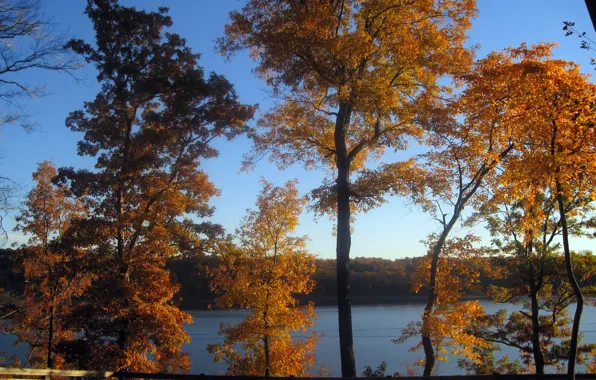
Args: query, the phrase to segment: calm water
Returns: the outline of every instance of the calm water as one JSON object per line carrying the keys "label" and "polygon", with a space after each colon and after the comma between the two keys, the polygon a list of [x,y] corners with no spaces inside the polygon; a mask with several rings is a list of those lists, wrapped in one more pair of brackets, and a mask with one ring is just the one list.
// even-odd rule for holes
{"label": "calm water", "polygon": [[[419,342],[413,338],[403,344],[393,344],[390,339],[398,337],[402,328],[410,321],[420,319],[424,304],[410,304],[363,306],[353,306],[353,328],[357,374],[361,373],[364,366],[371,365],[374,369],[383,361],[387,362],[387,374],[398,372],[406,374],[406,364],[411,364],[423,356],[422,351],[409,352],[410,348]],[[214,363],[211,356],[206,350],[206,344],[222,342],[222,338],[216,334],[220,322],[235,323],[242,319],[244,315],[242,311],[199,311],[191,312],[195,322],[187,327],[193,341],[183,349],[191,355],[194,373],[221,374],[225,373],[225,365]],[[319,315],[314,329],[322,336],[316,349],[317,363],[315,374],[321,365],[325,364],[331,376],[340,376],[340,367],[338,325],[336,307],[318,307],[315,312]],[[596,308],[587,306],[584,310],[581,327],[585,342],[596,342]],[[464,372],[457,367],[457,358],[447,363],[440,362],[435,374],[439,375],[450,375]],[[491,313],[504,308],[504,305],[496,305],[489,301],[480,301],[487,313]],[[502,352],[508,353],[514,359],[517,351],[504,347]],[[513,310],[517,306],[507,305],[508,309]]]}
{"label": "calm water", "polygon": [[[400,345],[392,343],[391,339],[398,337],[402,328],[410,321],[419,319],[423,308],[423,303],[413,304],[363,306],[353,306],[353,326],[356,362],[358,375],[362,372],[363,367],[369,365],[375,368],[384,360],[388,363],[387,374],[398,372],[406,374],[406,364],[411,364],[423,356],[421,351],[409,352],[409,348],[418,342],[417,338]],[[183,348],[191,355],[193,373],[225,374],[225,364],[215,364],[211,356],[206,350],[207,344],[224,341],[217,333],[220,322],[235,324],[245,316],[244,311],[229,311],[214,310],[210,311],[191,311],[194,320],[193,324],[187,326],[187,330],[193,340]],[[336,307],[316,307],[318,318],[314,329],[322,336],[316,349],[317,365],[314,372],[315,375],[324,363],[331,376],[340,376],[340,368],[338,328]],[[596,308],[587,306],[584,310],[581,327],[585,342],[596,342]],[[12,354],[24,355],[24,347],[13,347],[14,337],[0,334],[0,349]],[[447,363],[440,363],[435,374],[448,375],[462,373],[455,359]],[[504,308],[504,305],[496,305],[489,301],[480,301],[488,313]],[[516,358],[516,351],[504,347],[503,352],[509,353],[511,357]],[[513,310],[516,306],[508,305],[508,309]]]}

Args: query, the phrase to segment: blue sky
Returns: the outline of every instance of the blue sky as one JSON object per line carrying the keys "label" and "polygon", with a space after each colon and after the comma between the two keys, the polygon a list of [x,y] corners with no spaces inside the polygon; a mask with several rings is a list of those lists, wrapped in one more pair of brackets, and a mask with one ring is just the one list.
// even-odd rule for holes
{"label": "blue sky", "polygon": [[[79,74],[87,79],[82,84],[65,75],[40,71],[24,72],[20,79],[32,83],[45,83],[52,94],[44,98],[23,103],[37,125],[37,131],[27,133],[15,127],[5,126],[0,132],[0,151],[3,156],[0,174],[14,180],[22,187],[21,196],[32,186],[31,175],[39,161],[52,160],[57,166],[92,167],[93,159],[76,156],[76,143],[82,136],[67,129],[63,123],[69,112],[80,109],[84,101],[93,99],[99,90],[93,68],[88,67]],[[594,70],[589,65],[591,53],[579,48],[580,41],[574,37],[563,37],[562,21],[575,21],[578,29],[596,36],[583,0],[478,0],[479,16],[469,34],[469,43],[480,45],[477,56],[482,57],[492,51],[523,43],[556,42],[560,45],[555,52],[556,57],[579,62],[586,73]],[[238,54],[228,63],[214,51],[214,40],[222,34],[230,10],[242,7],[243,0],[121,0],[121,4],[154,11],[161,5],[169,6],[174,25],[171,30],[186,38],[190,47],[202,55],[199,62],[206,70],[225,75],[235,86],[241,102],[259,104],[261,113],[272,105],[263,83],[252,75],[251,70],[254,66],[246,54]],[[214,145],[220,150],[220,157],[202,162],[202,167],[221,191],[221,196],[211,202],[217,208],[212,219],[231,231],[238,225],[247,208],[252,207],[259,188],[258,180],[262,176],[278,185],[290,179],[300,179],[299,190],[306,192],[320,184],[325,173],[307,172],[297,166],[281,172],[273,165],[263,161],[251,173],[239,173],[242,154],[250,150],[250,140],[239,138],[232,142],[220,141]],[[427,214],[397,198],[391,198],[389,202],[380,208],[357,217],[352,238],[352,257],[363,256],[393,258],[422,255],[426,250],[419,241],[439,227]],[[46,0],[45,13],[63,28],[70,36],[90,41],[94,40],[92,25],[83,12],[86,1],[79,0]],[[308,249],[324,258],[335,257],[335,242],[332,232],[333,223],[325,217],[314,222],[312,213],[304,212],[298,234],[308,234],[311,240]],[[9,243],[24,240],[19,234],[10,232]],[[575,247],[588,250],[593,242],[581,241]],[[15,219],[10,215],[6,220],[6,228],[12,230]],[[398,156],[386,155],[389,160]]]}

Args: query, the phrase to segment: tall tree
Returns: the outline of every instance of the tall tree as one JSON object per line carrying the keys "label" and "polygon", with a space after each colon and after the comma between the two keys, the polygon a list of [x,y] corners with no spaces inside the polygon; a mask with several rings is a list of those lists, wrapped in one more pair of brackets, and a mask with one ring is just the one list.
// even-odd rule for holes
{"label": "tall tree", "polygon": [[[220,265],[209,270],[211,286],[217,297],[217,306],[223,308],[237,307],[250,309],[249,315],[236,326],[224,325],[219,332],[225,336],[224,344],[209,345],[208,350],[215,355],[215,361],[228,361],[228,374],[248,376],[307,376],[315,361],[313,350],[317,340],[317,334],[313,333],[304,340],[293,340],[291,332],[305,331],[314,325],[314,307],[312,303],[301,307],[294,296],[311,293],[315,283],[311,278],[315,270],[315,258],[305,250],[307,237],[294,237],[290,235],[296,229],[305,199],[299,197],[294,182],[289,182],[282,188],[276,187],[263,180],[263,188],[256,202],[258,209],[249,211],[236,235],[239,244],[226,243],[219,256]],[[239,352],[233,348],[240,344],[243,349]]]}
{"label": "tall tree", "polygon": [[474,0],[427,0],[412,2],[389,0],[357,0],[307,1],[252,0],[240,11],[231,13],[232,22],[226,26],[226,35],[218,41],[219,50],[226,56],[247,47],[258,64],[256,71],[273,89],[273,94],[281,101],[260,119],[261,132],[255,136],[255,149],[247,161],[248,166],[267,154],[283,168],[298,162],[308,169],[325,167],[335,174],[315,195],[332,195],[321,201],[320,209],[336,216],[337,287],[340,349],[343,376],[356,377],[352,330],[349,269],[351,238],[350,225],[354,207],[350,184],[354,173],[363,168],[367,159],[380,156],[385,148],[401,149],[406,146],[407,137],[420,134],[413,119],[417,109],[429,99],[446,89],[436,82],[442,76],[465,71],[471,62],[471,54],[464,46],[471,19],[476,13]]}
{"label": "tall tree", "polygon": [[[508,185],[510,199],[527,201],[528,188],[553,186],[552,169],[559,166],[553,163],[552,129],[554,114],[583,132],[578,134],[567,132],[563,136],[583,136],[584,140],[567,139],[569,146],[581,147],[586,153],[592,148],[590,122],[586,112],[590,109],[589,94],[592,90],[572,63],[551,58],[552,44],[540,44],[529,47],[523,44],[518,48],[510,48],[479,61],[471,73],[458,77],[466,87],[455,102],[431,104],[427,114],[421,113],[420,119],[428,132],[428,140],[431,150],[417,158],[425,165],[421,167],[411,160],[389,165],[383,165],[377,170],[364,173],[354,185],[358,192],[368,197],[365,201],[371,203],[382,201],[382,193],[387,190],[398,194],[407,193],[432,212],[443,228],[434,249],[430,285],[431,289],[436,285],[438,258],[445,240],[467,205],[479,206],[488,200],[481,188],[495,188],[501,184]],[[565,184],[569,186],[568,198],[581,200],[583,214],[590,210],[589,203],[591,198],[587,191],[593,178],[590,174],[591,166],[586,164],[589,153],[582,155],[570,148],[568,152],[571,163],[578,168],[570,171],[579,175]],[[423,329],[428,364],[424,373],[430,376],[434,364],[432,342]],[[585,92],[581,100],[569,101],[558,108],[552,106],[561,95],[581,92],[583,83]],[[432,312],[436,298],[431,290],[425,313]],[[452,209],[452,214],[444,213],[441,202]],[[552,79],[553,73],[561,73],[559,80]],[[460,114],[463,118],[463,123],[452,116]],[[555,189],[550,189],[550,193],[561,193]],[[562,225],[561,230],[563,237],[565,229]],[[572,208],[564,207],[568,213]],[[583,186],[574,185],[580,181]]]}
{"label": "tall tree", "polygon": [[[551,134],[550,153],[552,174],[554,178],[554,189],[557,195],[557,201],[561,226],[565,263],[568,279],[576,298],[576,308],[573,321],[571,341],[569,351],[568,374],[570,379],[575,379],[575,365],[577,358],[579,339],[579,328],[585,300],[573,266],[569,240],[570,230],[568,219],[571,214],[569,204],[577,193],[581,194],[581,198],[592,200],[595,183],[595,169],[592,158],[596,148],[596,135],[594,131],[595,121],[593,116],[596,102],[596,87],[591,84],[587,86],[587,81],[577,70],[566,79],[576,80],[571,89],[567,88],[562,91],[557,91],[549,100],[553,101],[550,108]],[[552,74],[559,75],[561,70],[556,68]],[[582,86],[586,86],[589,91],[583,92]]]}
{"label": "tall tree", "polygon": [[71,224],[77,219],[83,218],[86,214],[86,209],[80,200],[72,197],[67,188],[55,186],[51,182],[58,172],[51,162],[43,161],[33,175],[36,185],[27,196],[25,207],[17,218],[17,229],[30,237],[27,245],[23,247],[24,254],[23,263],[25,286],[23,307],[12,320],[9,331],[18,337],[18,343],[27,343],[31,347],[24,366],[45,364],[46,368],[53,368],[62,364],[54,359],[54,346],[64,340],[74,339],[74,332],[68,329],[64,317],[72,307],[74,298],[80,295],[90,285],[92,276],[84,270],[82,251],[71,249],[68,243]]}
{"label": "tall tree", "polygon": [[529,65],[548,50],[548,46],[538,45],[530,48],[523,46],[493,53],[475,63],[472,71],[456,78],[466,87],[456,98],[433,102],[419,112],[418,119],[426,131],[426,141],[429,151],[411,160],[380,166],[377,170],[365,172],[354,184],[355,193],[360,194],[367,203],[382,201],[382,194],[387,191],[399,195],[406,194],[431,214],[439,224],[439,231],[435,236],[436,240],[427,254],[431,257],[428,283],[429,293],[423,316],[422,341],[426,358],[424,376],[432,375],[436,359],[436,351],[431,334],[430,322],[437,303],[438,271],[441,252],[451,232],[466,208],[472,206],[477,207],[487,200],[482,187],[500,181],[508,158],[514,153],[517,146],[522,146],[528,142],[527,126],[538,111],[533,109],[532,97],[523,88],[534,85],[541,79]]}
{"label": "tall tree", "polygon": [[[579,334],[579,326],[584,303],[582,292],[574,273],[569,238],[571,233],[568,218],[573,215],[584,215],[591,210],[590,204],[593,198],[595,166],[593,158],[596,147],[596,138],[594,112],[596,101],[596,86],[580,73],[578,65],[565,61],[550,58],[550,50],[533,63],[531,69],[541,81],[525,90],[532,97],[533,107],[537,111],[531,123],[532,131],[530,143],[520,147],[520,153],[509,165],[513,170],[509,171],[509,181],[518,184],[518,188],[522,189],[529,184],[540,184],[554,194],[558,209],[568,280],[574,292],[577,304],[574,318],[569,352],[568,373],[570,378],[574,378]],[[580,205],[572,205],[579,200]]]}
{"label": "tall tree", "polygon": [[191,217],[207,217],[214,211],[207,201],[218,192],[199,167],[199,159],[214,157],[219,153],[208,144],[215,138],[222,135],[230,139],[247,130],[245,122],[253,116],[254,107],[240,104],[232,85],[222,76],[212,73],[206,78],[197,61],[199,56],[191,51],[181,36],[163,31],[173,23],[165,7],[156,12],[147,12],[119,5],[116,0],[89,0],[85,11],[93,23],[96,39],[94,46],[81,40],[71,40],[67,46],[97,68],[101,92],[81,110],[72,112],[66,120],[67,127],[84,135],[78,146],[78,154],[97,158],[94,170],[60,169],[60,180],[68,182],[75,193],[84,197],[92,215],[77,225],[76,239],[94,260],[94,269],[98,277],[73,314],[76,326],[82,331],[76,344],[70,347],[69,358],[84,368],[141,371],[185,371],[189,369],[188,355],[180,353],[181,347],[190,340],[182,325],[191,321],[190,315],[179,310],[173,298],[178,290],[165,266],[167,259],[178,254],[198,254],[204,240],[214,229],[210,223],[196,223]]}

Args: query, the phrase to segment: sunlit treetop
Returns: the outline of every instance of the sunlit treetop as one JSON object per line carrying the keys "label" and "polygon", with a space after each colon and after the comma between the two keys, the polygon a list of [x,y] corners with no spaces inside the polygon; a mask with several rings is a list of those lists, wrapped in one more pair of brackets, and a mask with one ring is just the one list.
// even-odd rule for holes
{"label": "sunlit treetop", "polygon": [[[587,96],[593,87],[573,63],[552,58],[553,44],[541,44],[530,46],[523,44],[519,47],[492,53],[474,63],[471,71],[455,78],[463,87],[462,92],[451,98],[429,103],[419,113],[419,120],[425,131],[424,141],[430,150],[410,160],[384,165],[373,171],[364,171],[353,187],[358,201],[369,208],[383,201],[382,192],[387,189],[396,194],[407,194],[424,207],[441,216],[434,199],[446,203],[455,202],[461,193],[464,198],[470,193],[470,201],[477,207],[487,200],[482,187],[507,189],[499,194],[512,202],[528,196],[541,185],[538,173],[552,165],[549,151],[551,122],[549,116],[555,96],[566,92],[574,98],[573,107],[569,104],[559,110],[559,117],[572,124],[572,112],[581,111],[584,118],[589,116],[583,111],[589,104]],[[575,123],[573,128],[580,128],[586,137],[583,141],[584,150],[591,138],[587,134],[590,130]],[[540,142],[543,146],[541,156],[534,153]],[[548,67],[551,74],[544,76],[543,67]],[[469,192],[484,181],[475,194]],[[576,121],[588,122],[577,115]],[[575,89],[573,95],[569,92],[573,85]],[[575,102],[584,104],[577,108]],[[551,95],[546,95],[548,87]]]}
{"label": "sunlit treetop", "polygon": [[[505,106],[515,111],[515,128],[511,133],[518,136],[514,150],[501,165],[502,171],[492,186],[495,192],[495,201],[512,203],[522,201],[524,207],[531,215],[541,212],[541,199],[546,194],[556,194],[555,179],[562,185],[562,190],[571,208],[575,210],[569,217],[573,216],[582,209],[586,211],[590,200],[594,199],[594,175],[596,167],[593,158],[596,148],[596,137],[594,109],[596,105],[596,88],[587,75],[581,73],[577,64],[563,60],[552,59],[551,53],[552,45],[540,45],[529,48],[523,46],[518,49],[509,49],[508,53],[519,59],[525,71],[512,80],[508,87]],[[504,54],[490,56],[496,66]],[[531,219],[526,219],[525,223],[531,223]]]}
{"label": "sunlit treetop", "polygon": [[255,158],[271,149],[271,158],[283,167],[299,161],[309,168],[318,164],[333,165],[335,153],[332,116],[337,116],[340,103],[347,103],[350,108],[347,148],[353,168],[361,167],[368,154],[379,154],[385,146],[403,147],[403,134],[419,134],[412,124],[419,98],[447,90],[436,82],[440,77],[465,72],[473,60],[471,51],[465,48],[466,32],[476,14],[475,1],[429,0],[412,2],[339,0],[335,1],[304,1],[252,0],[240,11],[233,12],[224,37],[218,40],[218,48],[227,57],[246,47],[258,64],[255,72],[273,88],[275,96],[283,100],[260,120],[260,124],[266,131],[256,139]]}
{"label": "sunlit treetop", "polygon": [[36,185],[28,194],[20,215],[16,217],[17,225],[14,230],[20,231],[29,236],[28,244],[42,246],[46,249],[50,241],[62,237],[70,226],[72,222],[85,216],[87,210],[80,200],[71,197],[72,195],[68,188],[54,185],[51,181],[57,176],[57,171],[54,165],[48,161],[44,161],[38,164],[38,169],[31,175]]}
{"label": "sunlit treetop", "polygon": [[262,179],[263,188],[257,199],[257,209],[248,211],[243,223],[236,232],[238,246],[226,241],[218,252],[219,266],[207,269],[211,288],[217,297],[216,305],[221,308],[237,307],[251,309],[245,320],[234,326],[222,324],[219,333],[225,335],[224,344],[208,345],[208,351],[214,354],[216,362],[227,361],[229,375],[256,376],[306,376],[315,363],[314,347],[318,339],[316,333],[311,333],[304,339],[297,339],[291,336],[292,331],[303,333],[314,325],[314,304],[300,305],[295,296],[309,294],[315,286],[311,277],[315,271],[315,257],[304,249],[308,238],[289,236],[297,227],[304,200],[298,193],[295,182],[288,182],[282,187],[276,187]]}

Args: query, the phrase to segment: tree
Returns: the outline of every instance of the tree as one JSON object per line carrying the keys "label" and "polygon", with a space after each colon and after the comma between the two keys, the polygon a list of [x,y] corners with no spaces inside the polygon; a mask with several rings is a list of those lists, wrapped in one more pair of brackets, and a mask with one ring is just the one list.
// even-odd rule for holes
{"label": "tree", "polygon": [[587,215],[592,209],[595,167],[592,158],[596,144],[594,112],[596,86],[588,81],[586,77],[580,73],[578,65],[566,61],[551,59],[549,48],[535,60],[529,68],[539,80],[525,90],[533,103],[534,115],[527,125],[532,125],[531,138],[528,143],[519,147],[519,154],[511,158],[510,167],[506,180],[517,185],[512,197],[522,198],[524,189],[528,184],[536,184],[545,188],[553,195],[557,202],[568,281],[574,292],[577,304],[575,313],[569,350],[568,375],[574,379],[581,316],[585,300],[574,272],[569,241],[570,229],[568,218]]}
{"label": "tree", "polygon": [[[42,4],[40,0],[2,0],[0,4],[0,38],[3,42],[0,46],[0,100],[10,107],[18,109],[22,107],[19,103],[19,99],[43,97],[48,94],[43,85],[32,85],[23,81],[19,76],[22,71],[37,69],[68,73],[72,76],[73,71],[81,67],[80,62],[64,48],[65,38],[57,32],[57,26],[45,17],[42,12]],[[7,124],[16,124],[26,129],[32,128],[25,112],[20,111],[3,113],[0,119],[0,125]]]}
{"label": "tree", "polygon": [[30,236],[28,243],[23,249],[24,253],[23,264],[25,283],[24,300],[22,308],[11,321],[9,331],[18,337],[18,343],[28,343],[31,349],[24,365],[39,365],[45,362],[46,369],[62,365],[62,358],[55,360],[54,347],[62,341],[74,339],[74,332],[67,327],[67,323],[64,319],[73,305],[73,300],[82,294],[90,284],[93,277],[84,269],[83,251],[69,248],[70,228],[74,220],[85,217],[86,209],[80,200],[72,197],[68,189],[53,185],[51,181],[58,174],[52,163],[45,161],[38,165],[38,170],[32,175],[36,185],[28,194],[25,207],[17,218],[16,230]]}
{"label": "tree", "polygon": [[[558,245],[553,244],[554,238],[560,235],[560,223],[553,213],[555,205],[551,196],[532,186],[527,186],[527,196],[511,205],[499,203],[498,195],[484,205],[482,211],[486,217],[490,231],[498,248],[505,254],[512,255],[507,261],[503,275],[509,275],[513,280],[513,286],[509,288],[492,288],[491,295],[495,302],[522,302],[525,309],[529,309],[528,313],[511,313],[510,320],[511,332],[518,337],[531,337],[530,342],[523,342],[523,348],[519,345],[521,355],[528,368],[535,368],[536,375],[543,375],[545,366],[553,363],[553,358],[545,358],[545,352],[553,342],[553,338],[565,337],[564,328],[557,331],[551,327],[559,325],[560,310],[560,303],[566,301],[565,297],[553,287],[558,279],[556,250]],[[540,310],[552,306],[552,310],[545,310],[553,315],[552,321],[541,319]],[[506,199],[510,186],[496,190]],[[533,358],[533,366],[529,365],[530,353]],[[544,329],[550,322],[552,323],[548,332]],[[523,330],[528,334],[519,334]],[[517,339],[508,339],[512,342]],[[559,361],[554,357],[554,362]],[[523,317],[529,317],[529,321]]]}
{"label": "tree", "polygon": [[[595,147],[596,137],[594,133],[594,107],[596,99],[595,85],[587,86],[585,77],[581,76],[577,67],[567,80],[576,80],[569,88],[558,90],[548,100],[554,101],[550,106],[550,124],[551,128],[550,141],[551,170],[550,174],[554,177],[554,182],[561,226],[565,263],[568,279],[576,299],[576,310],[574,315],[571,340],[569,350],[568,374],[571,379],[575,379],[575,363],[577,359],[579,340],[579,328],[585,300],[574,270],[571,255],[568,219],[570,212],[569,207],[570,201],[580,194],[580,199],[589,199],[588,203],[593,200],[594,178],[595,167],[591,165]],[[556,68],[552,74],[560,74],[560,68]],[[583,92],[585,85],[588,91]],[[560,97],[567,98],[561,101]]]}
{"label": "tree", "polygon": [[[532,123],[537,112],[533,107],[533,98],[524,90],[528,86],[536,86],[541,79],[534,71],[530,63],[549,53],[549,45],[537,45],[530,48],[523,46],[493,53],[475,63],[471,71],[455,78],[466,88],[458,96],[428,103],[426,108],[420,110],[418,118],[426,133],[427,152],[409,160],[380,166],[377,170],[364,172],[353,187],[357,193],[367,194],[368,202],[381,202],[384,194],[406,195],[431,214],[439,224],[439,232],[434,236],[436,240],[428,254],[431,256],[428,286],[429,292],[422,323],[430,322],[437,302],[438,272],[441,252],[453,228],[460,219],[467,206],[478,207],[488,200],[482,189],[502,180],[508,157],[515,153],[517,147],[529,143],[527,123]],[[424,376],[430,376],[434,369],[436,353],[430,326],[423,326],[421,331],[425,357]]]}
{"label": "tree", "polygon": [[179,288],[173,281],[165,265],[168,259],[176,255],[200,255],[204,241],[219,228],[207,222],[197,223],[190,217],[201,218],[210,216],[213,210],[207,201],[219,193],[199,167],[200,159],[214,157],[219,153],[209,145],[214,138],[224,136],[230,139],[247,130],[245,122],[253,116],[254,107],[240,104],[232,85],[222,76],[212,73],[206,78],[197,61],[199,56],[191,51],[181,36],[163,30],[173,24],[164,7],[157,12],[147,12],[121,6],[114,0],[89,0],[86,11],[94,26],[96,36],[95,47],[81,40],[71,40],[67,46],[97,68],[101,92],[81,110],[72,112],[66,120],[67,127],[84,135],[78,146],[78,154],[97,158],[94,170],[59,169],[59,180],[68,183],[75,194],[84,197],[91,216],[77,224],[76,242],[92,259],[97,279],[73,312],[73,324],[81,330],[78,340],[67,348],[68,358],[82,368],[152,372],[163,371],[172,372],[189,370],[188,355],[179,352],[189,338],[182,324],[191,322],[190,315],[181,311],[173,299]]}
{"label": "tree", "polygon": [[[509,313],[505,310],[484,317],[472,324],[472,333],[490,342],[495,342],[519,349],[523,364],[508,368],[502,363],[495,364],[493,355],[483,355],[483,365],[479,366],[459,361],[468,371],[479,373],[535,371],[537,375],[544,375],[546,366],[560,366],[560,362],[567,359],[567,355],[560,355],[568,349],[570,332],[566,308],[574,301],[573,293],[566,279],[563,262],[559,253],[560,245],[555,239],[562,235],[555,197],[545,187],[527,183],[522,191],[514,189],[518,184],[510,183],[493,189],[493,195],[472,219],[480,218],[486,221],[495,246],[503,256],[494,257],[490,276],[496,279],[507,279],[504,285],[490,287],[489,295],[495,302],[523,304],[522,311]],[[591,220],[574,219],[570,225],[573,235],[587,235],[583,229]],[[593,276],[587,270],[584,274],[584,281]],[[571,202],[570,205],[581,206],[582,202]],[[582,351],[589,350],[590,346],[583,346]]]}
{"label": "tree", "polygon": [[[484,316],[484,308],[476,301],[462,301],[462,295],[480,286],[480,261],[485,255],[484,249],[475,247],[479,240],[476,236],[470,234],[462,238],[452,238],[444,242],[438,262],[436,284],[433,290],[436,305],[429,314],[425,309],[422,321],[412,321],[403,329],[400,337],[392,341],[396,343],[403,343],[411,337],[428,336],[433,349],[433,361],[448,361],[448,351],[455,356],[462,356],[474,363],[482,360],[477,350],[490,346],[485,341],[471,333],[467,327],[476,320]],[[429,273],[432,268],[433,252],[437,240],[436,236],[431,235],[425,242],[429,248],[429,252],[419,263],[411,278],[412,291],[418,292],[424,288],[429,288],[431,277]],[[428,359],[425,340],[422,340],[410,350],[415,351],[421,348],[425,349],[425,357],[415,364],[428,369]],[[433,371],[436,366],[433,362]]]}
{"label": "tree", "polygon": [[[509,266],[503,266],[502,270],[510,270],[510,275],[513,279],[511,287],[492,287],[490,294],[495,302],[521,304],[521,310],[509,313],[504,309],[477,319],[469,327],[469,333],[491,343],[490,347],[480,347],[476,350],[481,359],[478,363],[460,359],[459,365],[472,374],[513,373],[544,373],[546,367],[553,367],[558,371],[564,371],[563,362],[568,361],[572,320],[568,314],[568,309],[575,301],[574,293],[566,278],[564,259],[559,255],[544,263],[539,263],[536,257],[506,257],[504,261],[508,262]],[[591,253],[574,253],[573,258],[581,269],[577,270],[578,280],[583,292],[588,295],[594,295],[594,286],[589,284],[594,280],[595,261]],[[594,367],[594,352],[596,345],[592,343],[578,344],[577,363]],[[519,359],[511,362],[507,357],[496,362],[492,353],[499,350],[502,345],[519,349]],[[538,280],[535,276],[540,272],[544,273],[540,289],[535,291]],[[529,261],[534,261],[536,266],[531,269]]]}
{"label": "tree", "polygon": [[403,149],[409,137],[420,135],[414,117],[420,107],[447,89],[437,83],[439,77],[465,71],[471,62],[471,53],[464,46],[471,19],[476,13],[474,0],[430,0],[410,2],[359,0],[308,1],[252,0],[240,11],[231,13],[231,23],[226,26],[226,35],[218,41],[219,50],[226,56],[247,47],[258,64],[256,73],[273,88],[273,95],[281,101],[258,121],[262,131],[254,136],[255,148],[247,160],[248,167],[267,154],[283,168],[299,162],[308,170],[323,166],[335,175],[313,194],[319,211],[328,212],[337,218],[337,286],[340,351],[343,377],[356,377],[352,330],[349,269],[349,257],[351,242],[350,222],[357,204],[357,194],[351,189],[352,175],[365,166],[366,159],[379,157],[386,148]]}
{"label": "tree", "polygon": [[[8,124],[20,126],[27,130],[31,130],[33,126],[20,101],[24,98],[38,98],[48,95],[48,91],[41,85],[33,85],[24,81],[20,76],[24,71],[39,70],[44,70],[67,73],[73,76],[73,72],[81,66],[79,61],[64,49],[65,38],[58,33],[56,25],[43,16],[41,0],[1,0],[0,5],[0,72],[0,102],[5,104],[7,111],[0,113],[0,126]],[[6,238],[6,233],[2,227],[2,219],[5,214],[14,209],[13,202],[18,186],[9,178],[0,175],[0,230]]]}
{"label": "tree", "polygon": [[[301,307],[294,296],[311,293],[315,283],[311,278],[315,270],[315,259],[305,249],[307,237],[294,237],[289,235],[296,229],[305,200],[299,197],[294,182],[289,182],[282,188],[275,187],[270,183],[263,181],[263,189],[257,199],[257,210],[250,210],[236,233],[238,245],[229,242],[222,247],[219,266],[209,269],[210,284],[217,297],[216,305],[221,308],[239,307],[251,310],[246,319],[235,326],[222,325],[219,333],[225,336],[224,344],[208,345],[208,351],[214,354],[217,362],[224,360],[228,363],[228,374],[239,376],[307,376],[315,361],[313,350],[317,340],[317,334],[313,333],[305,340],[294,340],[290,333],[298,331],[306,332],[308,328],[313,326],[315,316],[313,303]],[[236,345],[241,345],[241,350],[236,350]]]}

